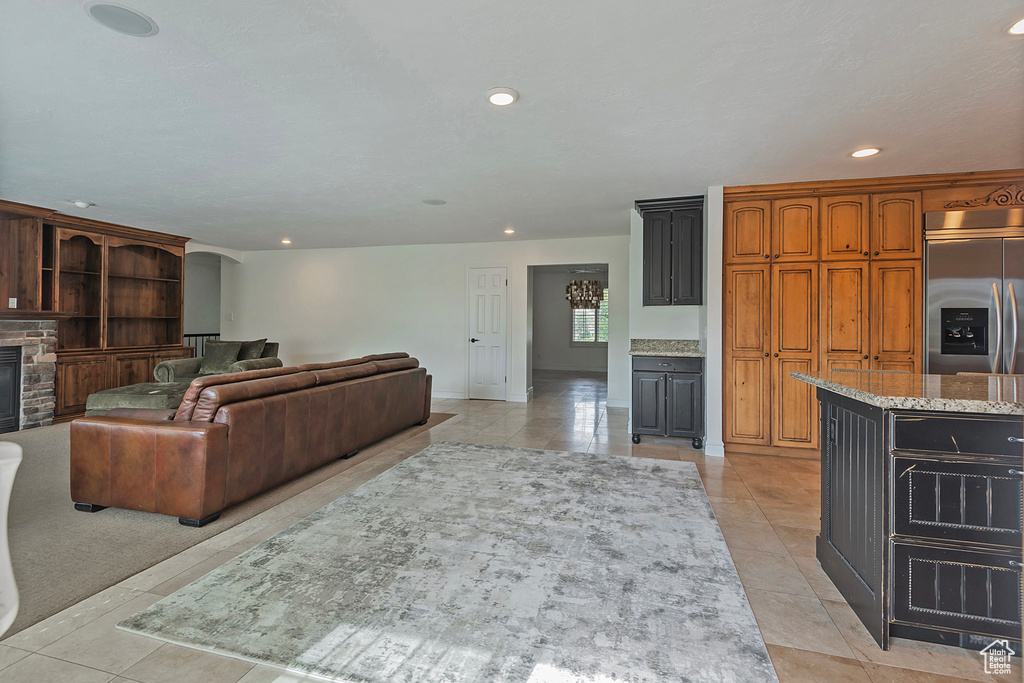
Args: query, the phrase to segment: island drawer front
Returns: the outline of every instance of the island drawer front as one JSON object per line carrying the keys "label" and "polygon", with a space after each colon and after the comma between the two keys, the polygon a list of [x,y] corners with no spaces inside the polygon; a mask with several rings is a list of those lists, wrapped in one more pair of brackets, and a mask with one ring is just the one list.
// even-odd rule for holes
{"label": "island drawer front", "polygon": [[923,415],[910,413],[893,412],[892,449],[959,454],[963,453],[991,455],[1021,456],[1024,451],[1024,444],[1018,441],[1024,434],[1024,418],[1018,415],[960,414]]}
{"label": "island drawer front", "polygon": [[1019,469],[1006,465],[897,457],[893,461],[893,533],[898,535],[1005,546],[1020,548],[1024,483]]}
{"label": "island drawer front", "polygon": [[892,543],[893,591],[891,601],[892,619],[907,623],[1013,639],[1019,639],[1021,633],[1020,554],[975,552],[908,544]]}
{"label": "island drawer front", "polygon": [[637,371],[664,372],[695,373],[702,373],[703,359],[698,357],[652,357],[634,356],[632,370]]}

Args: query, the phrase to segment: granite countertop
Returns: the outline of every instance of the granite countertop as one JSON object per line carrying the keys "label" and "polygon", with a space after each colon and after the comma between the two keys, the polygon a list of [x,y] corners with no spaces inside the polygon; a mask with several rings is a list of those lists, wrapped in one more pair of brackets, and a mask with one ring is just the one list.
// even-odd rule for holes
{"label": "granite countertop", "polygon": [[654,356],[677,357],[705,357],[705,353],[700,350],[700,342],[696,340],[639,339],[631,339],[629,352],[630,356]]}
{"label": "granite countertop", "polygon": [[832,371],[810,374],[791,372],[793,378],[857,400],[867,404],[887,409],[898,409],[1024,415],[1024,376],[977,376],[905,374],[885,371],[855,372]]}

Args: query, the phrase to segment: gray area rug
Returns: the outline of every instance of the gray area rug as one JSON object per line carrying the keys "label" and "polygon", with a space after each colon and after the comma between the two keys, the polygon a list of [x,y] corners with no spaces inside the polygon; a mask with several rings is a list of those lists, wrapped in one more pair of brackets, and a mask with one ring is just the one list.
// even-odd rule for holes
{"label": "gray area rug", "polygon": [[777,681],[774,670],[714,515],[693,463],[439,442],[121,624],[119,628],[216,653],[346,681],[459,681],[544,683],[634,681]]}
{"label": "gray area rug", "polygon": [[70,496],[70,423],[0,435],[0,439],[21,444],[25,452],[15,480],[9,507],[9,544],[21,601],[17,619],[3,637],[9,637],[32,625],[174,555],[240,523],[353,466],[368,455],[405,440],[451,417],[447,414],[434,413],[426,426],[413,427],[370,447],[353,460],[332,462],[303,476],[225,510],[221,518],[199,529],[179,525],[177,518],[159,514],[111,508],[93,514],[75,511]]}

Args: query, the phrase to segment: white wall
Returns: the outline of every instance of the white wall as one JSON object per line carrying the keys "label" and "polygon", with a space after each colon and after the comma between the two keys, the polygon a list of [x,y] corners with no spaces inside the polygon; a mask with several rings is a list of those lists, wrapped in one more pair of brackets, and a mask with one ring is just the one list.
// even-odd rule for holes
{"label": "white wall", "polygon": [[704,315],[706,322],[705,394],[706,434],[704,452],[708,455],[724,456],[722,411],[723,407],[722,393],[723,373],[723,284],[724,188],[720,186],[708,187],[705,209],[705,298]]}
{"label": "white wall", "polygon": [[203,258],[193,258],[191,254],[186,254],[184,261],[184,334],[220,332],[220,313],[221,267],[218,258],[209,259],[204,253]]}
{"label": "white wall", "polygon": [[702,332],[700,306],[643,306],[643,220],[634,207],[630,212],[630,272],[629,305],[629,338],[650,339],[701,339]]}
{"label": "white wall", "polygon": [[[606,346],[575,346],[571,345],[572,327],[572,311],[565,297],[566,287],[571,280],[581,278],[607,280],[604,274],[582,276],[566,272],[556,273],[539,272],[534,275],[533,313],[534,317],[533,367],[537,369],[606,372],[608,365],[608,354]],[[609,287],[609,304],[614,294]]]}
{"label": "white wall", "polygon": [[[280,355],[286,364],[353,357],[371,353],[400,350],[410,352],[433,376],[434,396],[460,398],[467,394],[467,267],[509,265],[510,338],[509,359],[509,400],[524,401],[527,396],[527,266],[572,263],[608,263],[610,289],[627,292],[629,285],[629,240],[626,236],[597,238],[339,249],[247,251],[242,264],[222,263],[222,334],[231,338],[267,338],[281,343]],[[621,297],[610,301],[608,404],[615,407],[629,406],[629,317],[627,301]]]}

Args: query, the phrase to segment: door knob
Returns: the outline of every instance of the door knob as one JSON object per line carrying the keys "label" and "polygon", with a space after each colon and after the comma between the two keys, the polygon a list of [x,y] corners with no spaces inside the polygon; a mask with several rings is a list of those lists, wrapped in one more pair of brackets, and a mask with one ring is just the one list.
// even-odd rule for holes
{"label": "door knob", "polygon": [[481,340],[475,338],[471,338],[470,341],[471,343],[475,343],[476,342]]}

